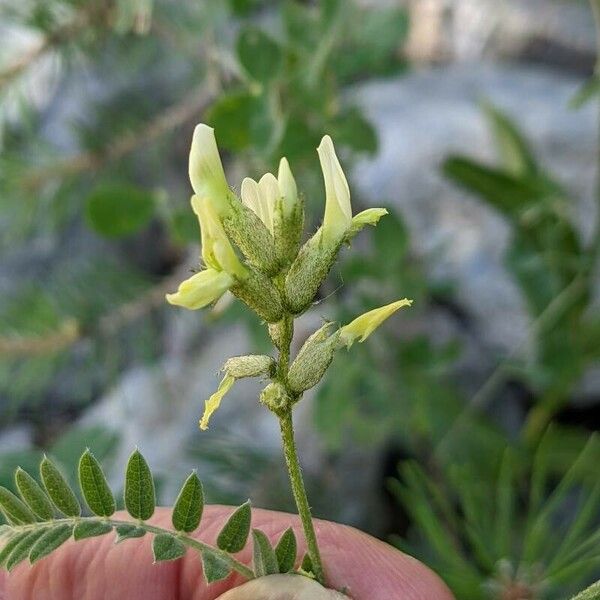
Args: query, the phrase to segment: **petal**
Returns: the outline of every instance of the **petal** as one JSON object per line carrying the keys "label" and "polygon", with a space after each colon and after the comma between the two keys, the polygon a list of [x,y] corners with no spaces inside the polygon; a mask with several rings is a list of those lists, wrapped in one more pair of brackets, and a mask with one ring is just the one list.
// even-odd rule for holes
{"label": "petal", "polygon": [[247,177],[242,181],[241,190],[241,198],[243,203],[253,211],[256,215],[260,217],[261,205],[261,196],[258,184],[254,179]]}
{"label": "petal", "polygon": [[195,193],[200,196],[210,198],[219,214],[226,214],[230,209],[229,200],[230,190],[226,180],[213,129],[204,124],[200,124],[195,127],[189,158],[189,174],[191,183]]}
{"label": "petal", "polygon": [[197,196],[193,196],[191,201],[193,209],[200,221],[202,240],[202,256],[206,264],[211,268],[220,271],[225,271],[239,278],[245,278],[246,271],[237,256],[223,228],[212,203],[206,198],[201,198]]}
{"label": "petal", "polygon": [[273,216],[277,200],[280,195],[278,181],[272,173],[267,173],[261,177],[258,184],[261,193],[262,207],[262,211],[261,218],[269,230],[273,233]]}
{"label": "petal", "polygon": [[349,324],[341,328],[340,333],[340,341],[345,344],[348,348],[359,338],[358,342],[363,342],[379,325],[402,307],[412,305],[412,300],[405,298],[387,305],[367,312],[361,315]]}
{"label": "petal", "polygon": [[205,401],[205,409],[199,425],[202,430],[207,430],[210,418],[215,411],[219,408],[222,399],[227,392],[228,392],[235,382],[235,378],[231,375],[227,374],[220,383],[216,392],[211,395],[209,399]]}
{"label": "petal", "polygon": [[277,179],[280,193],[283,197],[284,216],[288,217],[293,214],[294,208],[298,199],[297,187],[288,162],[284,156],[280,161],[279,166]]}
{"label": "petal", "polygon": [[176,293],[166,295],[166,299],[170,304],[184,307],[193,310],[205,307],[219,298],[225,293],[234,282],[233,277],[224,271],[217,271],[213,269],[207,269],[194,275],[180,284]]}
{"label": "petal", "polygon": [[337,244],[351,226],[352,218],[349,187],[335,151],[331,138],[325,135],[318,148],[318,152],[325,184],[326,196],[326,204],[323,222],[323,236],[325,240]]}

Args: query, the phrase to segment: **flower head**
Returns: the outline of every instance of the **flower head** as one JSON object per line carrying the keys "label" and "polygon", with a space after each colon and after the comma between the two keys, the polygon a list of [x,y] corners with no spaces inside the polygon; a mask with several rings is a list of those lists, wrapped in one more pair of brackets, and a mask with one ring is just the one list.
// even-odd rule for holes
{"label": "flower head", "polygon": [[396,312],[400,308],[406,306],[411,306],[413,301],[405,298],[382,307],[371,310],[361,315],[350,323],[340,329],[340,342],[349,348],[356,340],[362,342],[384,321]]}

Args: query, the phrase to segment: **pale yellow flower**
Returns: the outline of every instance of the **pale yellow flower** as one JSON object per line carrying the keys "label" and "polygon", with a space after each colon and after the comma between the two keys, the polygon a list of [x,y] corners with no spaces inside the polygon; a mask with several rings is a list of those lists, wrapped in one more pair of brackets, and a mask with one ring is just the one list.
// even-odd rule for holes
{"label": "pale yellow flower", "polygon": [[226,272],[214,270],[209,268],[194,275],[181,283],[176,293],[166,295],[166,299],[170,304],[179,306],[193,310],[202,308],[210,304],[220,298],[230,287],[234,282],[234,278]]}
{"label": "pale yellow flower", "polygon": [[350,193],[347,181],[336,154],[331,138],[327,134],[322,140],[317,150],[319,157],[325,185],[326,197],[326,203],[322,229],[322,234],[324,242],[335,244],[339,243],[351,226],[352,218],[350,199]]}
{"label": "pale yellow flower", "polygon": [[209,421],[212,415],[219,407],[223,397],[231,388],[235,382],[235,378],[227,373],[220,383],[216,392],[211,395],[209,399],[205,401],[205,409],[202,417],[199,423],[200,428],[205,431],[208,427]]}
{"label": "pale yellow flower", "polygon": [[356,340],[362,342],[384,321],[402,307],[411,306],[413,301],[405,298],[400,300],[364,313],[347,325],[343,326],[340,331],[340,342],[344,344],[349,348]]}
{"label": "pale yellow flower", "polygon": [[200,124],[195,127],[189,158],[189,175],[192,186],[196,195],[203,198],[207,198],[213,203],[218,214],[222,216],[230,211],[230,197],[231,193],[225,176],[213,129],[204,124]]}

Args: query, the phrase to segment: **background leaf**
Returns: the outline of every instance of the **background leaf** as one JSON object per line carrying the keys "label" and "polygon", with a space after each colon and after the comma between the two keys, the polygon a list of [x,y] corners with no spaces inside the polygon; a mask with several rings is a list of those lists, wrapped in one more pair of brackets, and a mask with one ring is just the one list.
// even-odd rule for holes
{"label": "background leaf", "polygon": [[110,238],[122,237],[135,233],[148,224],[153,215],[154,209],[154,198],[152,194],[129,184],[112,182],[99,185],[88,197],[86,203],[86,215],[88,223],[97,233]]}

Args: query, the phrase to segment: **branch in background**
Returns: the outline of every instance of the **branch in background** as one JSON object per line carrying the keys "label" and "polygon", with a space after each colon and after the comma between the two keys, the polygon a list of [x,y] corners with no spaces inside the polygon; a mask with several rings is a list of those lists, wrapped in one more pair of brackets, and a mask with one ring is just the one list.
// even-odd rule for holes
{"label": "branch in background", "polygon": [[25,178],[24,185],[28,190],[33,191],[38,188],[47,180],[57,178],[76,175],[85,171],[97,170],[106,164],[120,159],[133,151],[141,145],[160,137],[169,131],[181,125],[203,110],[210,100],[212,96],[207,90],[205,85],[201,85],[196,88],[181,101],[167,109],[139,131],[130,131],[117,138],[101,151],[97,152],[85,152],[55,163],[32,171]]}
{"label": "branch in background", "polygon": [[95,326],[84,328],[75,318],[68,318],[54,331],[45,335],[22,337],[0,337],[0,357],[10,358],[30,357],[50,354],[66,350],[86,338],[114,335],[124,326],[141,317],[161,305],[164,301],[165,294],[178,284],[181,279],[182,273],[178,272],[173,275],[164,279],[158,284],[152,287],[139,297],[102,316]]}
{"label": "branch in background", "polygon": [[71,21],[61,26],[41,39],[36,46],[26,52],[0,73],[0,89],[4,87],[50,50],[77,37],[79,33],[87,27],[95,23],[104,25],[108,22],[110,13],[110,3],[99,3],[88,6],[77,12]]}

